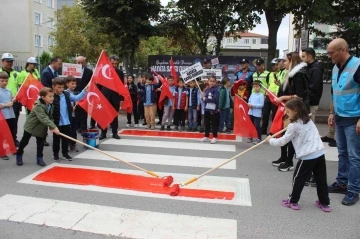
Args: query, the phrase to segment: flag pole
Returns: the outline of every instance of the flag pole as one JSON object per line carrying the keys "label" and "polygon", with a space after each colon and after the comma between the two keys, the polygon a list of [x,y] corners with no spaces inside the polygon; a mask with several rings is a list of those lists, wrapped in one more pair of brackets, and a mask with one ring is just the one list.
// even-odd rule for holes
{"label": "flag pole", "polygon": [[241,100],[246,104],[249,105],[248,103],[237,94],[234,95],[239,98]]}

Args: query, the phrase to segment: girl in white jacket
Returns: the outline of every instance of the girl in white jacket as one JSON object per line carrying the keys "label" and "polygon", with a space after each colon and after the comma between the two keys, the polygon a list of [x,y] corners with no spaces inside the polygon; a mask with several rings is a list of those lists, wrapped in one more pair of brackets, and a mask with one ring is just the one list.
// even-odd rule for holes
{"label": "girl in white jacket", "polygon": [[293,177],[293,187],[288,199],[283,200],[281,204],[294,210],[300,210],[298,203],[302,191],[305,185],[306,180],[311,177],[312,172],[317,182],[317,192],[319,201],[314,202],[316,206],[325,212],[330,212],[331,210],[329,206],[330,202],[328,193],[325,158],[324,153],[324,147],[317,129],[314,123],[310,119],[306,106],[301,98],[295,98],[288,101],[285,105],[286,112],[291,122],[288,126],[285,134],[280,138],[276,139],[269,136],[266,140],[273,146],[283,146],[291,140],[295,149],[296,155],[299,160],[296,166]]}

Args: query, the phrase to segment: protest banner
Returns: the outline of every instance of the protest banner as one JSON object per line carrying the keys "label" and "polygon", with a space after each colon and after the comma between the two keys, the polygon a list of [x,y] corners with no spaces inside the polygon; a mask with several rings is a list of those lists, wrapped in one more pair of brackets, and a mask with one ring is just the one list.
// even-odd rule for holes
{"label": "protest banner", "polygon": [[222,79],[222,70],[220,69],[203,69],[204,72],[203,73],[201,76],[201,80],[208,80],[209,77],[213,75],[215,76],[217,81],[221,81]]}
{"label": "protest banner", "polygon": [[62,63],[62,72],[61,76],[63,77],[70,76],[74,76],[76,78],[81,78],[82,76],[82,65],[80,64]]}
{"label": "protest banner", "polygon": [[185,83],[186,83],[199,77],[203,74],[203,68],[200,62],[197,63],[181,71],[180,72],[181,75]]}
{"label": "protest banner", "polygon": [[215,58],[211,59],[211,64],[214,65],[218,65],[219,63],[219,59],[218,58]]}

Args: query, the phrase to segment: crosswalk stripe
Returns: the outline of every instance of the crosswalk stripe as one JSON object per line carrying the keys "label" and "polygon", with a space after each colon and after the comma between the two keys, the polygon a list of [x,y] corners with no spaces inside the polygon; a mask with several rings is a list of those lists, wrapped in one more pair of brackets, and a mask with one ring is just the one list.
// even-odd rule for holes
{"label": "crosswalk stripe", "polygon": [[[215,158],[195,157],[177,156],[171,155],[149,154],[133,153],[110,151],[103,151],[106,153],[113,156],[125,161],[135,163],[153,164],[162,165],[180,166],[193,167],[197,167],[210,168],[214,167],[227,160],[228,159]],[[75,156],[75,158],[89,159],[94,160],[118,161],[114,159],[96,151],[88,150]],[[233,161],[221,167],[223,169],[236,169],[236,163],[237,162]]]}
{"label": "crosswalk stripe", "polygon": [[219,144],[215,144],[195,142],[190,143],[184,142],[180,142],[158,141],[141,140],[131,139],[123,139],[119,140],[115,139],[109,139],[105,141],[100,144],[120,145],[124,146],[145,147],[160,148],[183,149],[196,150],[213,151],[230,152],[234,152],[237,150],[236,149],[235,145]]}
{"label": "crosswalk stripe", "polygon": [[[177,196],[173,197],[167,195],[136,191],[95,186],[91,185],[79,185],[71,184],[47,182],[32,180],[38,175],[54,167],[59,167],[78,168],[100,170],[106,170],[112,172],[136,175],[149,176],[140,171],[119,169],[98,167],[78,165],[67,165],[54,163],[18,181],[18,183],[57,187],[100,192],[128,195],[176,200],[190,201],[212,203],[232,205],[251,206],[251,201],[249,181],[247,178],[237,178],[213,176],[206,176],[186,187],[190,189],[208,190],[228,192],[234,192],[234,198],[231,200],[211,199],[199,198],[181,197]],[[159,176],[166,176],[170,175],[174,177],[174,183],[178,183],[186,181],[198,175],[167,173],[169,172],[161,172]]]}
{"label": "crosswalk stripe", "polygon": [[86,232],[139,239],[145,237],[150,239],[161,238],[173,238],[177,239],[184,238],[207,238],[210,236],[214,238],[225,238],[232,239],[237,238],[237,221],[229,219],[209,218],[203,217],[154,212],[120,208],[73,202],[7,194],[0,198],[0,219],[4,220],[56,227]]}

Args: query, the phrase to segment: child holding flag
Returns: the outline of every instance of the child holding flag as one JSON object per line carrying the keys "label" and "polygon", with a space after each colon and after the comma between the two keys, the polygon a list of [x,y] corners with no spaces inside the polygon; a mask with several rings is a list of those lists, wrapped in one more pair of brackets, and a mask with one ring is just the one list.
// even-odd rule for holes
{"label": "child holding flag", "polygon": [[262,141],[261,140],[261,129],[260,125],[261,121],[262,109],[264,105],[264,95],[260,92],[261,86],[261,82],[257,80],[253,82],[253,92],[250,96],[248,104],[249,108],[249,112],[248,113],[257,131],[258,137],[259,138],[255,139],[249,138],[247,142],[257,144]]}
{"label": "child holding flag", "polygon": [[[167,97],[166,98],[164,101],[164,108],[163,112],[162,125],[160,130],[165,130],[165,126],[167,123],[167,130],[171,130],[171,127],[174,113],[173,106],[173,101]],[[171,76],[169,76],[168,81],[170,90],[172,93],[173,94],[175,93],[174,78]]]}
{"label": "child holding flag", "polygon": [[[0,72],[0,109],[2,114],[6,120],[8,126],[10,130],[15,144],[15,138],[16,140],[15,133],[16,121],[15,114],[13,109],[13,105],[12,94],[10,90],[6,88],[8,81],[9,77],[7,73],[4,72]],[[10,158],[6,155],[1,155],[0,159],[7,160]]]}

